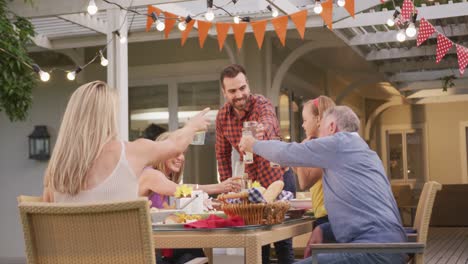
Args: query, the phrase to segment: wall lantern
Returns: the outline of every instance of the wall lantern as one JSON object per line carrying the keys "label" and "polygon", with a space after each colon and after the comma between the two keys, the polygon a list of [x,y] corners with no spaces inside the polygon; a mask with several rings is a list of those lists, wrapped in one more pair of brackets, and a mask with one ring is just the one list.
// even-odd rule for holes
{"label": "wall lantern", "polygon": [[42,161],[50,159],[50,136],[47,130],[46,126],[41,125],[39,126],[35,126],[34,130],[29,136],[29,158]]}

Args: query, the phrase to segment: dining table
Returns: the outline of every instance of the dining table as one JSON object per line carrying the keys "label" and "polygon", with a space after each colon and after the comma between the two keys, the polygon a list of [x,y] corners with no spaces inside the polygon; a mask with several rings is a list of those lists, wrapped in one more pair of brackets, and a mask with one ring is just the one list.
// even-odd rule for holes
{"label": "dining table", "polygon": [[244,252],[245,264],[256,264],[262,262],[262,246],[311,232],[314,219],[313,217],[303,217],[294,219],[286,219],[283,223],[271,225],[250,225],[234,227],[199,229],[186,228],[182,225],[153,225],[153,238],[155,249],[168,248],[203,248],[209,260],[209,264],[213,263],[213,248],[244,248]]}

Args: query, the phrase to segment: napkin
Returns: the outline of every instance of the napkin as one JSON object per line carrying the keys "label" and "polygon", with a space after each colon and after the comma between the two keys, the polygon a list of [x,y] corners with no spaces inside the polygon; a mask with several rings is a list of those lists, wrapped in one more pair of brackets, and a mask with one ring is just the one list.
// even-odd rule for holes
{"label": "napkin", "polygon": [[194,222],[185,224],[184,227],[187,228],[218,228],[227,227],[240,226],[244,226],[244,220],[240,217],[239,216],[229,217],[227,219],[214,215],[210,215],[207,219],[201,220]]}

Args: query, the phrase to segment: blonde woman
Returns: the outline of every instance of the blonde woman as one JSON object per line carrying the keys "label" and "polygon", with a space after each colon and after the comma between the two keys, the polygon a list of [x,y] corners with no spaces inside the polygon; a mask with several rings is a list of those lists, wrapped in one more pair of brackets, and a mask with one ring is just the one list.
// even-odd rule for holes
{"label": "blonde woman", "polygon": [[[173,195],[175,193],[177,185],[180,183],[185,163],[185,157],[184,153],[180,153],[179,155],[165,161],[159,161],[152,167],[155,169],[148,168],[143,172],[142,179],[140,183],[140,196],[149,196],[152,202],[152,207],[163,208],[167,207],[168,197]],[[240,184],[241,176],[230,178],[218,184],[200,185],[193,186],[210,194],[214,194],[232,191],[240,190],[241,186]],[[171,133],[165,132],[159,136],[156,140],[158,142],[166,140],[171,136]]]}
{"label": "blonde woman", "polygon": [[[303,190],[310,188],[312,199],[312,205],[316,221],[314,221],[314,228],[308,243],[320,243],[328,241],[333,241],[334,237],[328,223],[328,216],[324,204],[322,181],[322,168],[294,168],[298,177],[299,188]],[[318,137],[320,122],[323,116],[323,113],[330,108],[335,106],[335,104],[331,98],[324,96],[321,96],[309,101],[304,105],[302,113],[303,120],[303,124],[302,126],[306,135],[305,141]],[[307,246],[304,253],[304,257],[310,257],[310,250]]]}
{"label": "blonde woman", "polygon": [[133,142],[124,142],[119,139],[118,130],[118,96],[117,91],[101,81],[93,81],[79,87],[72,95],[67,105],[54,149],[44,177],[44,187],[43,200],[51,202],[88,202],[122,200],[134,199],[138,197],[140,188],[151,188],[139,185],[146,182],[142,174],[144,168],[158,162],[175,157],[184,151],[190,143],[196,131],[206,130],[209,123],[205,115],[209,111],[208,107],[189,120],[184,127],[172,133],[166,140],[157,142],[145,139],[139,139]]}

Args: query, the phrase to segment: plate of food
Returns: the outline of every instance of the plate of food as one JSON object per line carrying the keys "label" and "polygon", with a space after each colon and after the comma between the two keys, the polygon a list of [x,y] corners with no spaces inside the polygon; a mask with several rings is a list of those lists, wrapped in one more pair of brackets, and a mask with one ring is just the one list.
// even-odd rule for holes
{"label": "plate of food", "polygon": [[312,202],[310,198],[306,199],[291,199],[290,202],[291,206],[295,208],[304,209],[311,209],[312,207]]}

